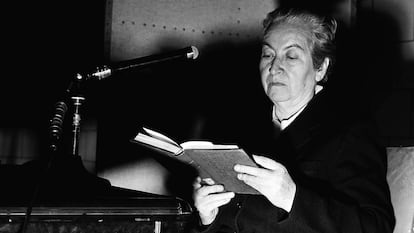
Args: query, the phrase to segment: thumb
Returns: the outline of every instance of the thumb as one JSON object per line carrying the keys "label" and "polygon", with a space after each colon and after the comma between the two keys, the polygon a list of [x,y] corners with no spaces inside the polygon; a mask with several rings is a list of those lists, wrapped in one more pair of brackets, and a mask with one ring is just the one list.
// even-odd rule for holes
{"label": "thumb", "polygon": [[253,158],[255,162],[267,169],[271,170],[275,170],[279,168],[280,168],[280,164],[277,162],[269,158],[262,156],[257,155],[253,155]]}

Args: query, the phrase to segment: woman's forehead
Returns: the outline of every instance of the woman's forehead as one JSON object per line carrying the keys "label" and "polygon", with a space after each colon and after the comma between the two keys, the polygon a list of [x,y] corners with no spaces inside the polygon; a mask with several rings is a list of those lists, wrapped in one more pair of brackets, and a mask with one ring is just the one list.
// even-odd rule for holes
{"label": "woman's forehead", "polygon": [[302,25],[285,23],[281,24],[274,25],[267,31],[264,37],[264,44],[273,44],[276,46],[283,46],[290,43],[299,43],[308,48],[311,35],[308,29]]}

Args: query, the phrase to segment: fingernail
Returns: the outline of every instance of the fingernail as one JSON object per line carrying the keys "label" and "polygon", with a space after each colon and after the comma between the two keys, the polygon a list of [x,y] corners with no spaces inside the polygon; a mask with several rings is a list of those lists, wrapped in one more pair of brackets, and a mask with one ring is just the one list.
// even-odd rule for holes
{"label": "fingernail", "polygon": [[242,174],[237,174],[237,178],[240,180],[242,180]]}

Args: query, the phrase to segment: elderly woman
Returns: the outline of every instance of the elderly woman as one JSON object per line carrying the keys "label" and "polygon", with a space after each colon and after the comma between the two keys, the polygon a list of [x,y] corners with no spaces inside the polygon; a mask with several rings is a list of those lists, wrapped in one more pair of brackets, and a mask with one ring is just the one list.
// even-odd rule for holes
{"label": "elderly woman", "polygon": [[293,232],[297,233],[306,232],[379,233],[392,232],[394,225],[394,215],[390,200],[389,190],[386,180],[386,158],[385,150],[378,146],[365,123],[349,119],[334,111],[322,85],[327,79],[328,72],[334,61],[334,41],[336,26],[335,20],[309,13],[305,11],[276,9],[268,15],[264,22],[264,34],[260,64],[261,80],[265,92],[273,103],[272,122],[275,135],[266,154],[252,156],[260,168],[238,165],[234,167],[239,179],[259,191],[263,195],[242,195],[227,191],[222,185],[216,184],[211,179],[199,180],[194,184],[194,204],[199,213],[201,229],[206,232]]}

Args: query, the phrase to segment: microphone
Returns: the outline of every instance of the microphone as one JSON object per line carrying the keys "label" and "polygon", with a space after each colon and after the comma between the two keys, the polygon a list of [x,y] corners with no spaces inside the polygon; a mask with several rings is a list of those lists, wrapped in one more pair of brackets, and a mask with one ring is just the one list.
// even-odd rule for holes
{"label": "microphone", "polygon": [[199,54],[198,50],[195,46],[191,46],[185,48],[170,52],[162,54],[152,55],[135,59],[123,61],[109,65],[105,65],[101,67],[97,67],[94,71],[86,75],[86,80],[101,80],[106,78],[110,76],[116,72],[130,69],[141,68],[150,65],[178,59],[196,59]]}
{"label": "microphone", "polygon": [[57,143],[59,140],[62,133],[62,129],[64,118],[68,108],[65,102],[61,101],[60,101],[55,104],[55,111],[53,116],[51,120],[50,121],[50,125],[49,130],[50,128],[50,135],[52,140],[51,147],[51,148],[54,152],[57,148]]}

